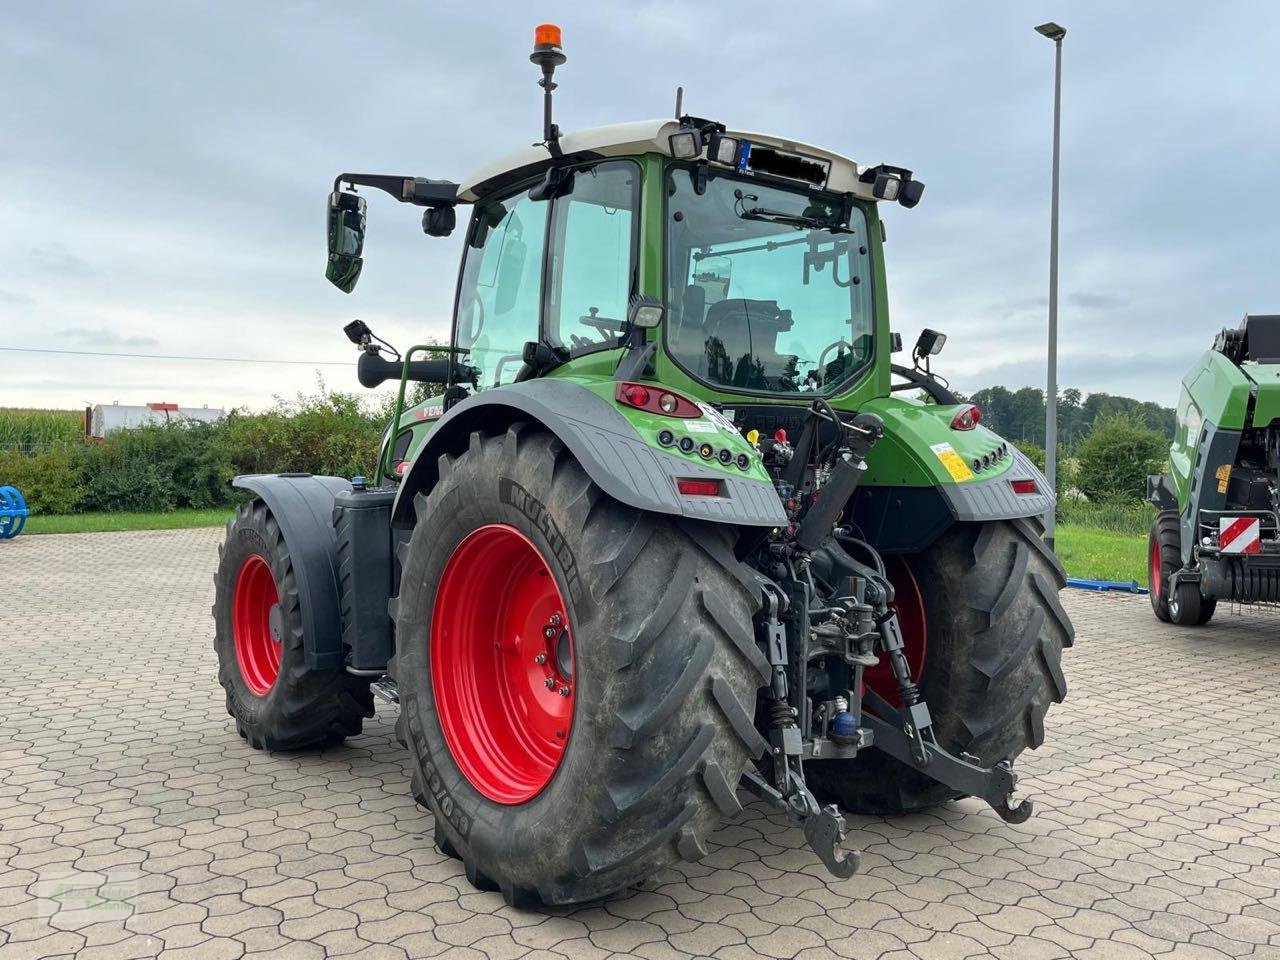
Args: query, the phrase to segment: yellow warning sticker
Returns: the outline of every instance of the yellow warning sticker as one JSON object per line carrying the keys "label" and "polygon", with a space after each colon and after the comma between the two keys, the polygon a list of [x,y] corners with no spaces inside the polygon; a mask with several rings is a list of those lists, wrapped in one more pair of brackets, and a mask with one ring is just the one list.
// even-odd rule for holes
{"label": "yellow warning sticker", "polygon": [[1217,482],[1217,493],[1224,494],[1227,492],[1232,466],[1231,464],[1223,464],[1217,468],[1215,475]]}
{"label": "yellow warning sticker", "polygon": [[954,449],[951,444],[946,442],[932,445],[931,449],[949,473],[953,480],[960,482],[972,479],[974,474],[967,463]]}

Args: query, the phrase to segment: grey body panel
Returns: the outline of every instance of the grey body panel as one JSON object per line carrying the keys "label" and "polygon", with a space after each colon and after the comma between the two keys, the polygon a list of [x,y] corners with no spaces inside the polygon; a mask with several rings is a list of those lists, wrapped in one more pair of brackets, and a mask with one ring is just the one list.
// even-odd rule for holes
{"label": "grey body panel", "polygon": [[[979,522],[1015,519],[1042,515],[1054,500],[1045,477],[1021,452],[1011,447],[1014,463],[1005,473],[988,480],[924,487],[869,486],[860,488],[855,494],[850,517],[874,546],[885,554],[912,554],[924,551],[946,530],[957,522]],[[1013,492],[1010,481],[1033,478],[1042,494],[1020,495]]]}
{"label": "grey body panel", "polygon": [[1178,511],[1178,502],[1171,475],[1148,475],[1146,499],[1162,511]]}
{"label": "grey body panel", "polygon": [[[401,484],[392,515],[394,524],[409,524],[414,494],[432,489],[438,478],[438,456],[465,449],[470,432],[481,429],[500,430],[516,420],[536,421],[560,438],[591,478],[609,497],[641,510],[744,526],[781,526],[788,522],[772,484],[713,470],[685,456],[665,453],[647,445],[613,404],[572,382],[546,378],[484,391],[457,404],[440,419],[422,447]],[[691,497],[678,494],[675,478],[711,478],[725,481],[726,497]]]}
{"label": "grey body panel", "polygon": [[[938,488],[957,521],[966,522],[1020,518],[1044,514],[1057,501],[1047,479],[1028,457],[1011,445],[1010,448],[1014,461],[1009,470],[991,480],[942,485]],[[1010,483],[1023,479],[1034,479],[1041,494],[1021,495],[1014,492]]]}
{"label": "grey body panel", "polygon": [[233,486],[250,490],[265,502],[282,531],[292,562],[299,595],[304,634],[304,649],[307,666],[313,669],[343,668],[343,649],[336,569],[336,538],[332,519],[335,499],[339,493],[352,490],[346,479],[305,474],[238,475],[232,482]]}
{"label": "grey body panel", "polygon": [[1222,429],[1205,420],[1202,426],[1196,449],[1196,461],[1193,467],[1188,493],[1188,500],[1180,515],[1181,552],[1183,565],[1190,566],[1193,560],[1193,549],[1199,538],[1198,519],[1201,510],[1225,510],[1227,498],[1226,490],[1219,492],[1215,474],[1217,467],[1235,463],[1243,433],[1239,430]]}

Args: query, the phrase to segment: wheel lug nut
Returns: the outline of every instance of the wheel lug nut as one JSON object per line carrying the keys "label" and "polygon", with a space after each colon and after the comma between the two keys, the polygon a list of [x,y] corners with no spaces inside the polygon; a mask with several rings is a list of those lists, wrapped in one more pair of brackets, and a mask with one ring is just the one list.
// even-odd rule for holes
{"label": "wheel lug nut", "polygon": [[554,688],[555,684],[554,678],[549,677],[544,681],[546,688],[550,689]]}
{"label": "wheel lug nut", "polygon": [[547,655],[544,653],[538,653],[535,658],[535,662],[539,665],[544,665],[547,661]]}
{"label": "wheel lug nut", "polygon": [[567,684],[560,687],[559,692],[562,697],[568,697],[570,694],[570,688]]}
{"label": "wheel lug nut", "polygon": [[548,626],[543,628],[543,634],[545,639],[550,640],[554,638],[556,634],[556,630],[554,626]]}
{"label": "wheel lug nut", "polygon": [[562,622],[562,618],[561,614],[557,612],[553,614],[550,618],[550,624],[554,627],[560,626]]}

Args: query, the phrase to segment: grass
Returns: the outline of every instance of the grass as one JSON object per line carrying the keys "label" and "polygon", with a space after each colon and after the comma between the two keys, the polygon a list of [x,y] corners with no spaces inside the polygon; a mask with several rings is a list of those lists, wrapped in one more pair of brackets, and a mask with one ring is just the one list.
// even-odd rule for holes
{"label": "grass", "polygon": [[1062,525],[1056,529],[1056,549],[1069,577],[1088,579],[1124,581],[1135,581],[1141,586],[1147,586],[1147,536],[1072,525]]}
{"label": "grass", "polygon": [[153,530],[218,526],[224,525],[234,512],[232,508],[221,507],[209,509],[185,509],[156,513],[91,513],[60,515],[36,515],[29,518],[22,534],[27,535],[101,532],[133,530]]}

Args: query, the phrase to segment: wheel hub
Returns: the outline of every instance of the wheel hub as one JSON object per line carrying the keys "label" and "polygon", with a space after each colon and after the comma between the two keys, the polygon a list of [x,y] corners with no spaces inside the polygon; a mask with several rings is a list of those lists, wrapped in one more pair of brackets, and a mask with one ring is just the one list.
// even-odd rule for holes
{"label": "wheel hub", "polygon": [[571,732],[576,687],[573,643],[567,608],[550,567],[531,540],[510,525],[490,524],[473,531],[455,548],[440,579],[433,612],[430,642],[432,685],[445,742],[460,770],[477,791],[499,804],[519,804],[533,798],[548,784],[562,760]]}
{"label": "wheel hub", "polygon": [[253,554],[244,560],[236,576],[232,605],[232,629],[237,660],[243,680],[251,693],[260,697],[270,692],[278,677],[282,654],[283,616],[280,609],[278,591],[269,565],[261,555]]}

